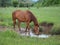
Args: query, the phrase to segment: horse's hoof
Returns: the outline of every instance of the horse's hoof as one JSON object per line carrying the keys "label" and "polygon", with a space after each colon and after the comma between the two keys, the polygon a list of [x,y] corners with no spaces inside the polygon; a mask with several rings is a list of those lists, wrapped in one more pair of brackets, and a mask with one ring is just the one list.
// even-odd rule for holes
{"label": "horse's hoof", "polygon": [[42,33],[39,33],[41,32],[37,33],[34,35],[38,35]]}

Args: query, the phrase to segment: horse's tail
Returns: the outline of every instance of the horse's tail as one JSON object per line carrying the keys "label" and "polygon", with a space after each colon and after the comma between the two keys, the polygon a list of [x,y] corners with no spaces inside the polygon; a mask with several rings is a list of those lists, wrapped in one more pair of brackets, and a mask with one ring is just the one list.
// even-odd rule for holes
{"label": "horse's tail", "polygon": [[16,20],[15,13],[14,11],[12,14],[12,19],[14,24],[16,24]]}

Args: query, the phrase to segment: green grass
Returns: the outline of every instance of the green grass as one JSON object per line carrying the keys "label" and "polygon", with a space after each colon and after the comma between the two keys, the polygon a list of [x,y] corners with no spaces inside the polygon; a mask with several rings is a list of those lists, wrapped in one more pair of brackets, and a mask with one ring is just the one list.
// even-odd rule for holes
{"label": "green grass", "polygon": [[[12,26],[12,12],[15,10],[30,10],[36,17],[39,23],[44,22],[42,21],[52,22],[56,25],[54,26],[60,26],[60,7],[41,7],[38,9],[34,7],[29,8],[31,9],[25,8],[15,8],[11,7],[7,8],[8,7],[4,8],[0,8],[0,21],[2,18],[3,22],[0,22],[0,25],[7,26]],[[24,24],[21,25],[24,26]]]}
{"label": "green grass", "polygon": [[[44,22],[42,21],[53,22],[54,23],[56,28],[60,27],[60,7],[40,7],[39,9],[32,7],[30,9],[26,8],[15,8],[11,7],[7,8],[8,7],[4,8],[1,8],[0,6],[0,25],[3,26],[12,26],[13,22],[12,24],[12,12],[15,10],[30,10],[36,17],[39,23]],[[51,36],[51,37],[45,39],[41,38],[28,37],[22,36],[21,36],[18,34],[16,32],[7,30],[8,31],[6,31],[1,32],[0,30],[0,45],[60,45],[60,35]],[[24,25],[23,22],[21,26],[23,26],[24,28],[25,23]],[[32,23],[31,25],[33,25]],[[4,21],[1,21],[2,20]]]}
{"label": "green grass", "polygon": [[59,35],[57,36],[52,36],[48,38],[43,39],[45,38],[39,38],[29,37],[21,36],[18,34],[16,32],[7,30],[7,31],[0,32],[0,45],[60,45],[60,36]]}

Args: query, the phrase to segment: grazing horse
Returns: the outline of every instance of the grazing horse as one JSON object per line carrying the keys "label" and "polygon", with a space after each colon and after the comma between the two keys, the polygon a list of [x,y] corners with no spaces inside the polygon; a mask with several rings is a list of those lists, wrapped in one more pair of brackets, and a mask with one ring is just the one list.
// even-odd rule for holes
{"label": "grazing horse", "polygon": [[17,10],[13,12],[12,15],[12,16],[14,27],[15,30],[16,18],[18,21],[18,26],[19,30],[21,30],[20,27],[20,23],[22,22],[26,22],[26,31],[25,29],[26,33],[28,31],[30,35],[30,25],[29,25],[32,21],[34,24],[34,30],[35,34],[37,34],[38,36],[39,32],[39,26],[38,22],[36,18],[33,14],[31,14],[33,13],[28,10],[24,11],[20,10]]}

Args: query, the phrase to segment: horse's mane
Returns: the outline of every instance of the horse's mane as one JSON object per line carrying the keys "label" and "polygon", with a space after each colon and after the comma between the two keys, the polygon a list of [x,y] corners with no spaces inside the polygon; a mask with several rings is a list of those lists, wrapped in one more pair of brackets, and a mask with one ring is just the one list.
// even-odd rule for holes
{"label": "horse's mane", "polygon": [[26,11],[29,13],[32,20],[35,24],[36,25],[38,25],[37,19],[36,18],[32,12],[28,10]]}

